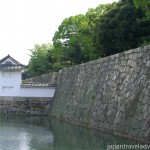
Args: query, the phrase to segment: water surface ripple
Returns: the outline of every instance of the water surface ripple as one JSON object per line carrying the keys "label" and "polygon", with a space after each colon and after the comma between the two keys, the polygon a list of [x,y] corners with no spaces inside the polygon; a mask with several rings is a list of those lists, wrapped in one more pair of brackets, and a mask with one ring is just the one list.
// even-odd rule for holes
{"label": "water surface ripple", "polygon": [[36,117],[1,117],[0,120],[0,150],[105,150],[107,149],[107,145],[122,144],[137,144],[136,142],[122,138],[116,137],[115,136],[103,133],[100,133],[94,130],[88,129],[73,125],[71,125],[55,120],[49,120],[48,118]]}

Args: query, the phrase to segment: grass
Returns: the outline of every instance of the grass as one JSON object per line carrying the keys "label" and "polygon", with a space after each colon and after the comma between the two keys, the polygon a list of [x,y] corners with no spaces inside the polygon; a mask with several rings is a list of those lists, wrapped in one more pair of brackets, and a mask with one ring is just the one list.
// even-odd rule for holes
{"label": "grass", "polygon": [[58,120],[62,120],[63,119],[63,115],[60,111],[58,114]]}

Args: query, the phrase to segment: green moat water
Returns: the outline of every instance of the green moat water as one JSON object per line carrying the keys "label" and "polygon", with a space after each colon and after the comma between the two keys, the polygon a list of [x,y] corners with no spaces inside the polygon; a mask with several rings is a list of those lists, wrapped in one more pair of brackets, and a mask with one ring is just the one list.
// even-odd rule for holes
{"label": "green moat water", "polygon": [[124,144],[133,145],[138,143],[136,142],[122,138],[113,136],[113,135],[102,133],[97,132],[97,131],[80,127],[79,126],[71,125],[55,120],[50,120],[46,118],[34,117],[26,118],[28,117],[7,117],[9,118],[4,117],[0,119],[0,150],[105,150],[107,149],[107,145],[109,145],[120,144],[118,145]]}

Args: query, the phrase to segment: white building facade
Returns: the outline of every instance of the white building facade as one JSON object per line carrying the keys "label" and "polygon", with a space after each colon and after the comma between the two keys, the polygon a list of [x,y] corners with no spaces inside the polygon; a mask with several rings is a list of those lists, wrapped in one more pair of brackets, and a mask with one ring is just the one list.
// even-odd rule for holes
{"label": "white building facade", "polygon": [[1,60],[0,61],[0,96],[4,96],[27,97],[53,97],[54,95],[55,90],[55,86],[48,84],[35,83],[29,84],[21,84],[22,82],[22,78],[21,74],[22,70],[26,69],[26,66],[21,64],[9,55],[7,56]]}

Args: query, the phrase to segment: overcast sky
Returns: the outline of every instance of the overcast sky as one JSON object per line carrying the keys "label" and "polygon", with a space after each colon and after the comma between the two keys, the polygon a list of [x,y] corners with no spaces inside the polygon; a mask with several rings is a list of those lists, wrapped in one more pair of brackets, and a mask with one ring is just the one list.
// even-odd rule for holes
{"label": "overcast sky", "polygon": [[23,64],[27,65],[29,60],[29,50],[36,44],[48,43],[52,43],[52,38],[54,34],[58,27],[65,18],[79,14],[85,14],[89,8],[93,8],[97,7],[100,3],[111,3],[118,0],[1,0],[0,3],[0,60],[4,57],[9,54],[17,60]]}

